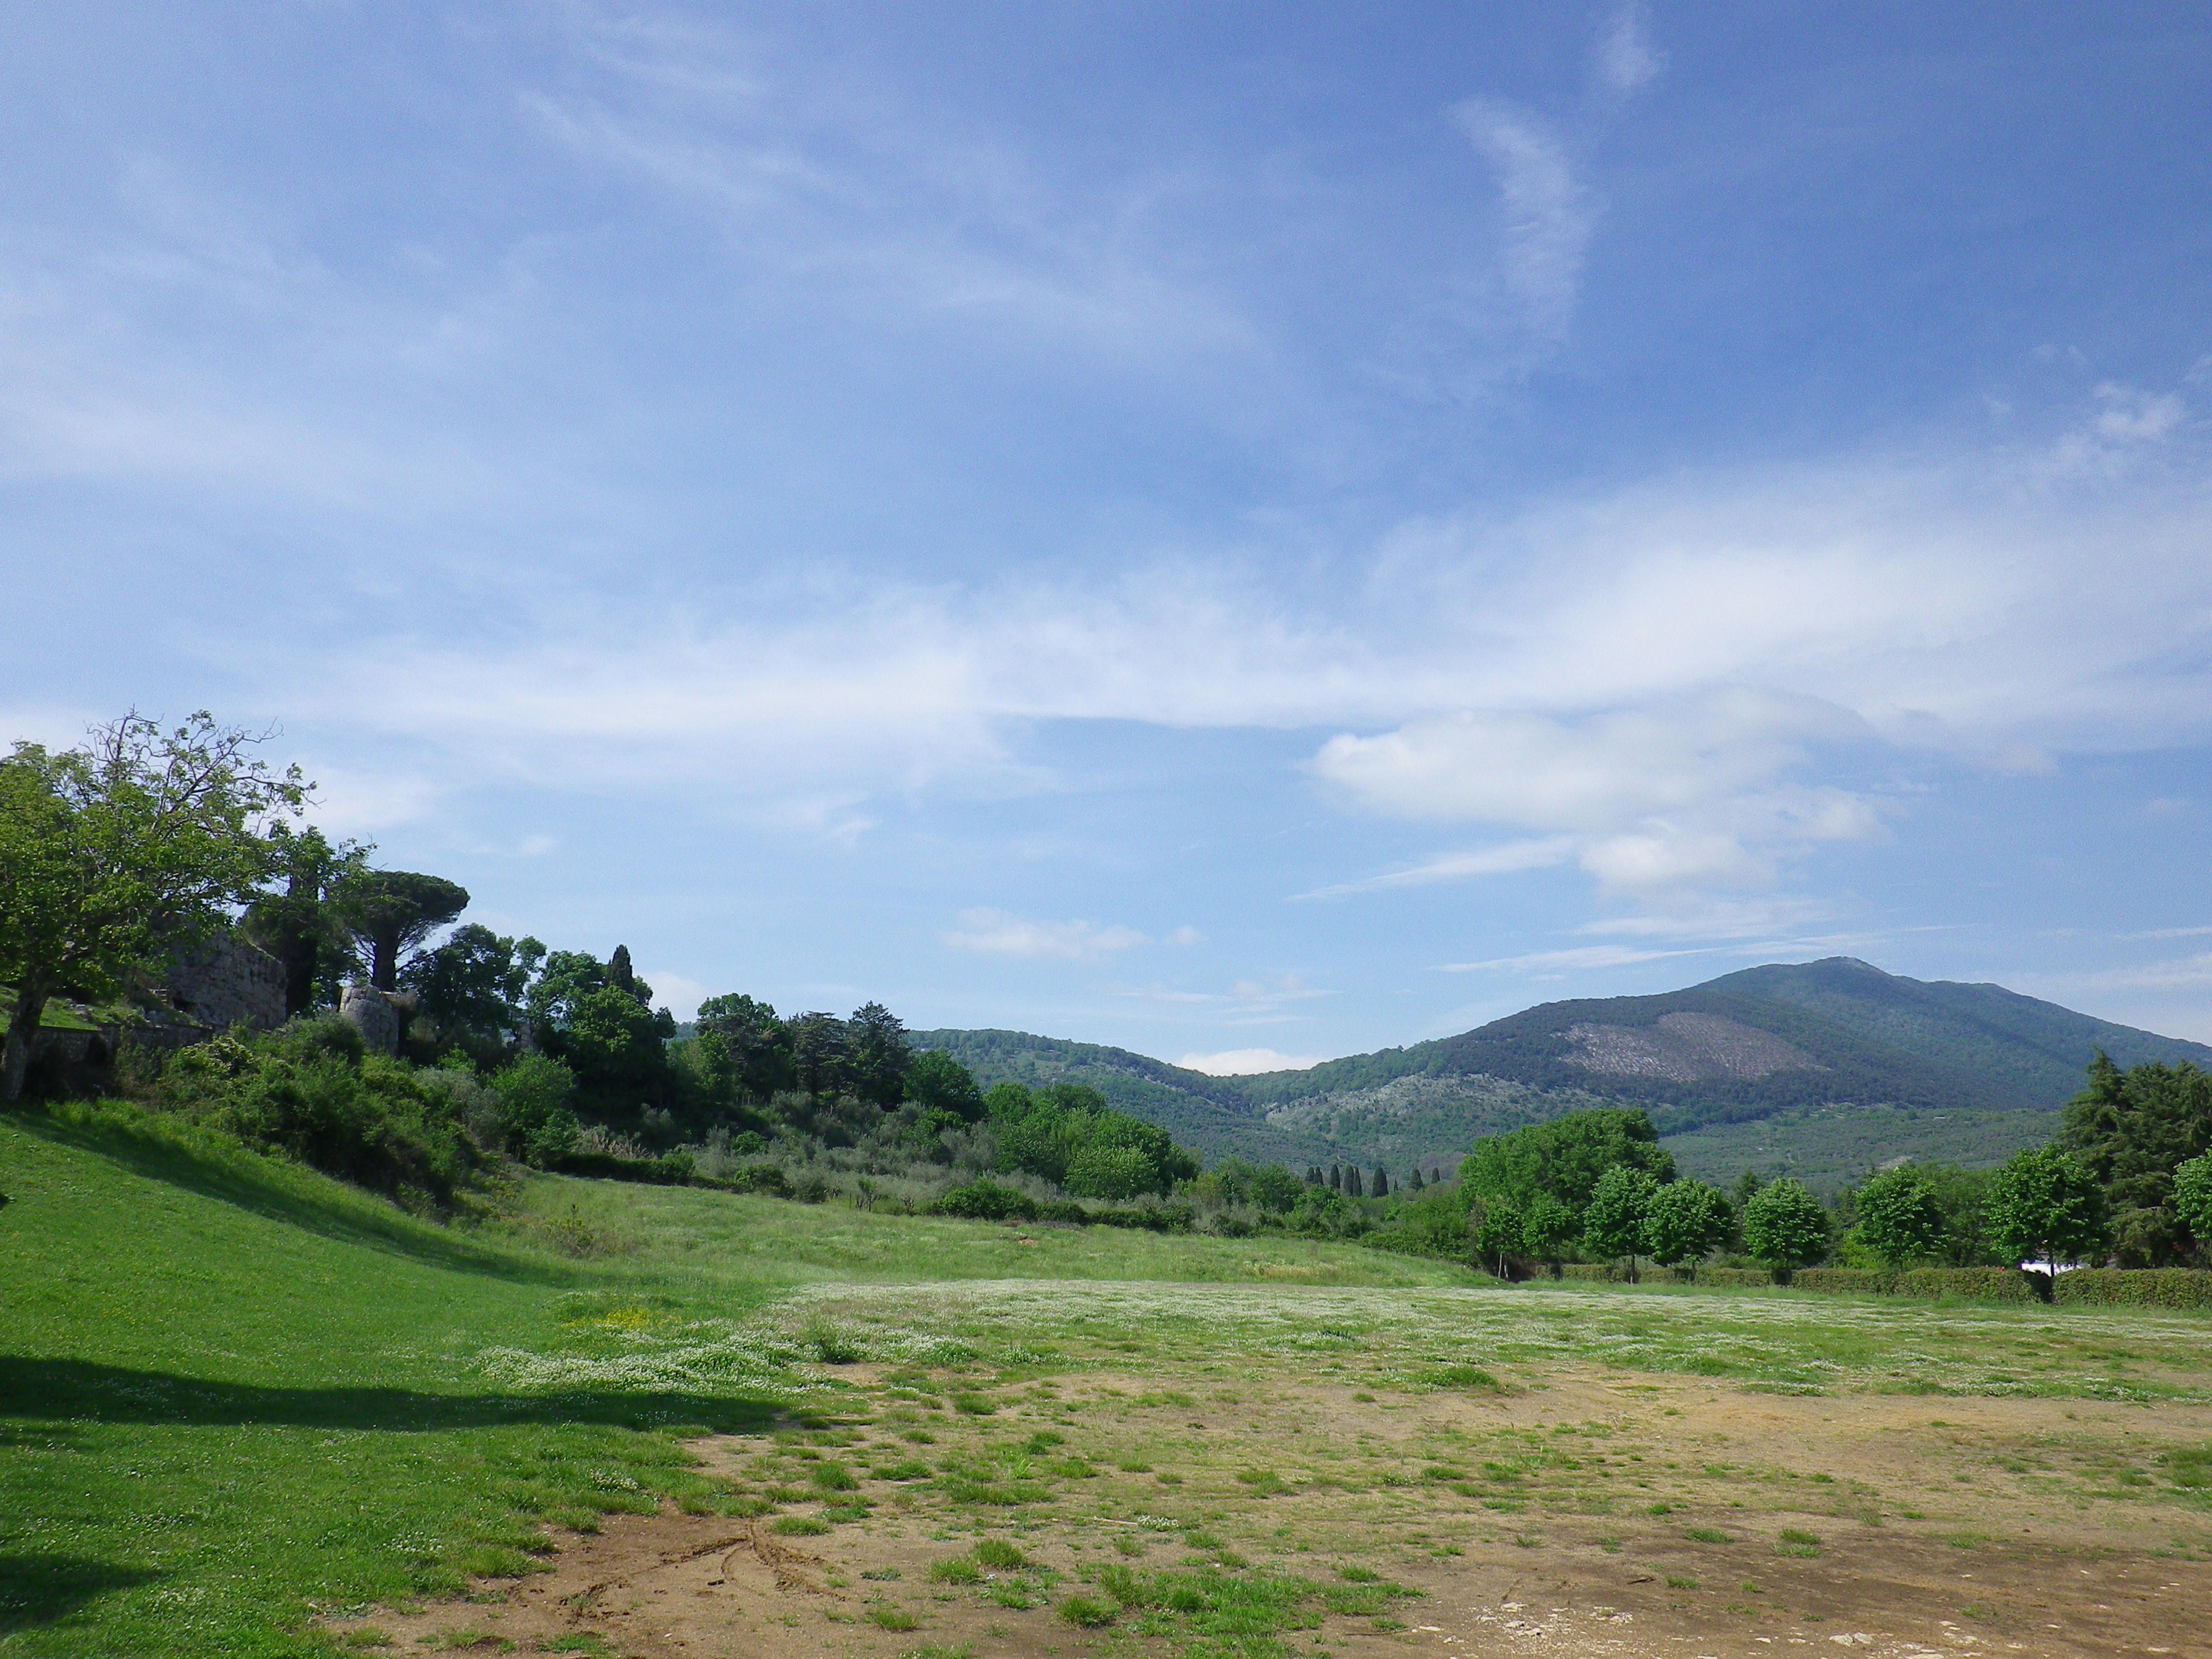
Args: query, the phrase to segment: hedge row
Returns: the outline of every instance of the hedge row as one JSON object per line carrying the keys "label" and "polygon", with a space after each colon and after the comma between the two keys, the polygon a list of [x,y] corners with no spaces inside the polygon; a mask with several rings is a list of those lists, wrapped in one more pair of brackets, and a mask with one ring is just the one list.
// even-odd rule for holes
{"label": "hedge row", "polygon": [[2028,1303],[2042,1300],[2039,1287],[2029,1276],[2012,1268],[1978,1267],[1954,1269],[1929,1268],[1902,1271],[1836,1268],[1798,1269],[1790,1280],[1795,1288],[1824,1293],[1890,1295],[1933,1299],[1948,1296],[1977,1299]]}
{"label": "hedge row", "polygon": [[2187,1269],[2095,1269],[2081,1268],[2057,1275],[2052,1300],[2059,1304],[2110,1304],[2190,1309],[2212,1308],[2212,1272]]}

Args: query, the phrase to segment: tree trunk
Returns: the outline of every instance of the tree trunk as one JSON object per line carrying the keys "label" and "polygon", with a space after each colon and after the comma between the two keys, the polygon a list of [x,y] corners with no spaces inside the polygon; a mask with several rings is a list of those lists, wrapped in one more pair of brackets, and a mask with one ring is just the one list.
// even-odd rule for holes
{"label": "tree trunk", "polygon": [[371,984],[376,989],[388,993],[396,991],[396,972],[397,939],[374,936],[372,939]]}
{"label": "tree trunk", "polygon": [[48,997],[45,989],[27,983],[19,988],[16,1004],[7,1030],[3,1048],[0,1048],[0,1100],[13,1101],[20,1097]]}

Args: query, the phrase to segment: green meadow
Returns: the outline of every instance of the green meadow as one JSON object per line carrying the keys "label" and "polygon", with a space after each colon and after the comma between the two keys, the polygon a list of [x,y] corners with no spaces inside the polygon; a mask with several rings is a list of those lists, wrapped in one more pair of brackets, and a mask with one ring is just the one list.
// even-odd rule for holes
{"label": "green meadow", "polygon": [[[1863,1303],[1768,1291],[1497,1284],[1459,1266],[1328,1243],[988,1224],[674,1188],[532,1176],[453,1225],[435,1225],[299,1168],[119,1109],[75,1108],[0,1119],[0,1654],[292,1655],[387,1641],[387,1626],[466,1607],[496,1648],[501,1608],[569,1553],[640,1517],[693,1516],[846,1550],[935,1553],[872,1570],[866,1618],[819,1614],[840,1651],[914,1653],[991,1650],[993,1620],[1043,1620],[1077,1650],[1268,1654],[1337,1626],[1395,1641],[1429,1572],[1469,1570],[1484,1551],[1560,1551],[1607,1568],[1631,1554],[1736,1548],[1807,1571],[1832,1566],[1850,1540],[1996,1538],[1988,1515],[2041,1506],[2098,1529],[2067,1548],[2157,1550],[2177,1564],[2212,1558],[2206,1408],[2212,1406],[2212,1320],[2143,1310]],[[1934,1494],[1885,1489],[1863,1468],[1795,1469],[1780,1447],[1715,1454],[1710,1422],[1674,1447],[1689,1418],[1765,1401],[1765,1410],[1884,1413],[1879,1432],[1917,1434]],[[1651,1585],[1698,1617],[1700,1571],[1677,1561]],[[714,1435],[736,1452],[710,1466],[686,1447]],[[623,1651],[609,1632],[542,1650]]]}

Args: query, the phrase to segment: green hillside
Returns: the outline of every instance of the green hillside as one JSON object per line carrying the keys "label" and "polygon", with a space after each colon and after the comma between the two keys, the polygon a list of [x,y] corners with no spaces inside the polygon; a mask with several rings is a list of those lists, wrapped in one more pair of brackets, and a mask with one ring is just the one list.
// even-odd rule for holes
{"label": "green hillside", "polygon": [[1296,1164],[1347,1160],[1397,1168],[1455,1161],[1478,1136],[1598,1104],[1641,1104],[1698,1170],[1785,1163],[1829,1185],[1900,1155],[1990,1164],[2047,1133],[2050,1116],[2081,1088],[2085,1068],[2100,1047],[2124,1066],[2159,1058],[2212,1065],[2212,1048],[2109,1023],[1991,985],[1917,981],[1849,957],[1749,969],[1671,994],[1546,1003],[1458,1036],[1323,1062],[1310,1069],[1230,1079],[1204,1077],[1127,1051],[1009,1032],[930,1031],[917,1040],[955,1053],[984,1079],[1087,1081],[1123,1109],[1153,1119],[1212,1158],[1231,1153]]}
{"label": "green hillside", "polygon": [[910,1033],[915,1047],[947,1051],[969,1068],[984,1086],[1009,1080],[1033,1087],[1063,1082],[1085,1084],[1097,1090],[1113,1107],[1158,1124],[1210,1162],[1232,1155],[1300,1166],[1342,1156],[1320,1134],[1269,1124],[1240,1088],[1241,1079],[1214,1078],[1119,1048],[1000,1030],[942,1030]]}
{"label": "green hillside", "polygon": [[888,1215],[714,1192],[532,1176],[500,1195],[505,1216],[440,1227],[311,1171],[127,1109],[76,1107],[0,1115],[0,1652],[46,1659],[128,1654],[182,1659],[328,1659],[341,1650],[316,1630],[318,1614],[463,1592],[471,1577],[526,1575],[554,1545],[545,1528],[595,1530],[605,1514],[653,1512],[672,1500],[696,1514],[749,1515],[681,1444],[696,1434],[787,1429],[845,1386],[807,1371],[809,1306],[788,1300],[809,1285],[1036,1279],[1432,1287],[1474,1282],[1465,1267],[1308,1239],[1170,1237],[1116,1229],[1040,1229],[1032,1236],[983,1223]]}

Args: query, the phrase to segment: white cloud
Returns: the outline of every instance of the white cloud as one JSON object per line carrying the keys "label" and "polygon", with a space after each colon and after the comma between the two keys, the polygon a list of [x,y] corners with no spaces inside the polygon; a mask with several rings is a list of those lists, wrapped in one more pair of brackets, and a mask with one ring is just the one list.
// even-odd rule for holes
{"label": "white cloud", "polygon": [[1564,332],[1579,290],[1587,247],[1600,216],[1600,204],[1577,178],[1564,140],[1539,118],[1492,100],[1473,98],[1454,110],[1460,126],[1492,166],[1498,185],[1504,228],[1504,271],[1507,284],[1521,302],[1528,327],[1540,337],[1556,337]]}
{"label": "white cloud", "polygon": [[1166,937],[1165,942],[1172,945],[1181,947],[1191,947],[1205,942],[1206,935],[1194,926],[1185,925],[1177,927]]}
{"label": "white cloud", "polygon": [[1419,722],[1371,738],[1342,734],[1325,744],[1313,763],[1316,773],[1362,808],[1413,819],[1469,820],[1575,834],[1514,843],[1350,884],[1343,891],[1547,866],[1572,856],[1608,890],[1655,895],[1713,885],[1745,886],[1771,881],[1782,850],[1825,842],[1871,838],[1882,831],[1874,803],[1837,788],[1793,787],[1780,775],[1808,763],[1812,741],[1864,739],[1862,724],[1826,704],[1732,690],[1691,704],[1569,721],[1521,713],[1468,714]]}
{"label": "white cloud", "polygon": [[1596,54],[1596,67],[1602,83],[1619,94],[1632,92],[1656,79],[1665,67],[1665,58],[1650,41],[1645,9],[1640,4],[1626,4],[1615,12],[1601,36]]}
{"label": "white cloud", "polygon": [[1034,721],[1124,720],[1178,727],[1332,726],[1314,770],[1348,805],[1421,822],[1499,825],[1524,834],[1340,884],[1372,890],[1574,860],[1626,891],[1667,882],[1762,880],[1805,848],[1879,834],[1881,799],[1862,778],[1888,757],[1933,755],[1989,767],[2050,766],[2057,756],[2203,741],[2212,726],[2212,471],[2177,433],[2167,466],[2126,479],[2052,479],[2038,457],[1993,451],[1683,477],[1489,520],[1465,515],[1409,522],[1379,543],[1356,586],[1288,584],[1229,560],[1158,564],[1102,581],[1029,578],[927,589],[875,580],[858,604],[842,579],[696,591],[681,613],[526,599],[514,643],[369,638],[335,654],[257,647],[268,702],[334,728],[404,737],[447,751],[441,788],[499,769],[568,787],[662,787],[721,793],[823,835],[860,833],[878,794],[973,783],[1030,788],[1018,734]]}
{"label": "white cloud", "polygon": [[2093,422],[2096,434],[2110,441],[2124,443],[2157,441],[2169,435],[2182,422],[2187,411],[2181,398],[2172,394],[2154,394],[2107,381],[2095,388],[2095,396],[2104,406]]}
{"label": "white cloud", "polygon": [[992,908],[972,908],[960,913],[958,927],[942,934],[945,944],[957,949],[1024,957],[1087,961],[1146,944],[1146,935],[1121,925],[1102,926],[1084,921],[1057,922],[1033,921]]}
{"label": "white cloud", "polygon": [[1267,1047],[1227,1050],[1211,1054],[1188,1054],[1175,1063],[1186,1069],[1218,1076],[1249,1075],[1285,1070],[1304,1070],[1320,1063],[1328,1056],[1285,1054]]}
{"label": "white cloud", "polygon": [[709,987],[699,981],[666,969],[639,970],[639,976],[653,988],[656,1005],[668,1010],[680,1021],[693,1018],[701,1002],[714,993]]}

